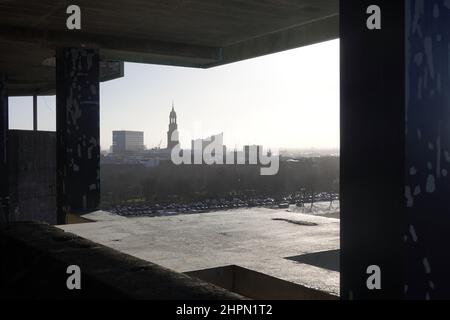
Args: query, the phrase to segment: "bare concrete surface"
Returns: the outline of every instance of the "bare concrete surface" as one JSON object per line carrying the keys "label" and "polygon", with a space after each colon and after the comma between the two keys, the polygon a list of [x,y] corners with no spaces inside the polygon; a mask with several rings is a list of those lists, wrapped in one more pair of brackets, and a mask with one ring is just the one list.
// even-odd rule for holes
{"label": "bare concrete surface", "polygon": [[[174,271],[98,244],[45,223],[35,222],[18,222],[0,226],[0,246],[2,250],[2,256],[0,272],[0,299],[27,299],[52,300],[71,299],[130,299],[153,300],[227,300],[245,299],[242,295],[228,291],[224,288]],[[68,290],[67,284],[67,267],[76,264],[82,271],[82,290]]]}
{"label": "bare concrete surface", "polygon": [[[315,265],[303,263],[287,258],[295,256],[339,249],[339,220],[337,219],[263,208],[250,208],[208,213],[159,217],[122,218],[100,211],[85,216],[91,220],[97,220],[93,223],[76,224],[57,226],[62,229],[128,254],[160,265],[179,272],[185,272],[232,265],[236,265],[301,285],[339,295],[339,272]],[[296,221],[305,223],[290,223]]]}

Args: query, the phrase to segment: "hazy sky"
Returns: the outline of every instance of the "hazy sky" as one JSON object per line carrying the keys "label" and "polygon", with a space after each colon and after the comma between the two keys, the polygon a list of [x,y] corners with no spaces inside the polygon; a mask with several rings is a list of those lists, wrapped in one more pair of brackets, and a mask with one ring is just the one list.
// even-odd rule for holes
{"label": "hazy sky", "polygon": [[[108,149],[112,140],[112,130],[135,130],[144,131],[145,143],[148,148],[156,146],[162,141],[161,147],[165,147],[169,113],[173,99],[177,115],[182,147],[189,147],[191,138],[204,137],[224,131],[224,142],[230,147],[252,144],[259,144],[273,148],[339,148],[339,39],[327,42],[209,69],[199,69],[125,63],[125,77],[101,84],[101,149]],[[32,97],[10,98],[10,129],[32,129]],[[55,96],[38,98],[38,130],[55,130]]]}

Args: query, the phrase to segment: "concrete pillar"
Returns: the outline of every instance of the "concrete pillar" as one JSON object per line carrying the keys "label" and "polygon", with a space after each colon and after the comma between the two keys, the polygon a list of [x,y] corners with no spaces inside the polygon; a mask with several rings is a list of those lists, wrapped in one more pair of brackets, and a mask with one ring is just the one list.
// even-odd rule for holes
{"label": "concrete pillar", "polygon": [[37,131],[37,94],[34,94],[33,97],[33,131]]}
{"label": "concrete pillar", "polygon": [[[449,51],[450,33],[450,8],[446,0],[426,1],[399,1],[383,0],[377,1],[382,17],[380,30],[369,30],[366,25],[367,9],[374,2],[364,0],[358,1],[342,0],[340,5],[341,37],[341,287],[341,298],[346,299],[404,298],[409,299],[450,299],[450,252],[447,248],[450,232],[450,59]],[[367,269],[370,265],[379,265],[381,273],[381,289],[369,289]]]}
{"label": "concrete pillar", "polygon": [[[405,252],[403,238],[405,234],[406,213],[405,207],[405,62],[404,36],[405,10],[404,1],[382,0],[375,2],[381,9],[381,29],[369,29],[366,23],[369,16],[366,11],[374,2],[369,0],[340,0],[340,26],[341,118],[341,168],[340,173],[341,261],[341,299],[401,299],[404,295],[404,260]],[[369,266],[379,266],[381,273],[381,290],[368,286],[367,281],[372,272]]]}
{"label": "concrete pillar", "polygon": [[7,83],[6,75],[0,74],[0,224],[9,221],[9,217],[8,213],[9,209],[9,189],[8,166],[7,156],[8,134],[8,129],[9,125],[8,120],[8,106]]}
{"label": "concrete pillar", "polygon": [[58,223],[65,223],[67,213],[83,213],[98,210],[100,198],[100,155],[99,132],[99,56],[97,51],[93,49],[75,48],[64,48],[57,50],[56,61],[56,98],[57,120],[57,191]]}
{"label": "concrete pillar", "polygon": [[446,0],[418,2],[407,1],[406,26],[407,45],[406,50],[407,80],[406,109],[406,185],[407,226],[406,239],[408,271],[406,275],[405,284],[407,286],[406,297],[410,299],[450,299],[450,252],[447,247],[450,237],[450,57],[449,53],[450,33],[450,9]]}

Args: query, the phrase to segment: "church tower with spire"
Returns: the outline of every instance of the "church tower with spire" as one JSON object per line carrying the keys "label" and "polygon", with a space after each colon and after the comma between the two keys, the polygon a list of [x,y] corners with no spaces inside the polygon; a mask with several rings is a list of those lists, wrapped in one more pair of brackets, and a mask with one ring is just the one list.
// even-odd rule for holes
{"label": "church tower with spire", "polygon": [[178,135],[177,133],[173,134],[177,129],[177,117],[176,113],[174,109],[174,104],[172,101],[172,109],[169,116],[169,129],[167,133],[167,149],[171,149],[176,146],[179,142],[178,141]]}

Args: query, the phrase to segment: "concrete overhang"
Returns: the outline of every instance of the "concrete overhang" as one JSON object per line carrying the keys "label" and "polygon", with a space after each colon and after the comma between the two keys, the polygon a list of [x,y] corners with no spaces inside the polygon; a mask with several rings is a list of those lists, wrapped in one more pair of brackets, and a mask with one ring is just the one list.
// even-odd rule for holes
{"label": "concrete overhang", "polygon": [[68,2],[55,0],[29,1],[0,1],[0,72],[9,75],[9,95],[54,94],[55,80],[54,63],[51,63],[56,48],[69,46],[98,48],[102,62],[101,75],[103,81],[123,76],[123,61],[189,67],[206,68],[338,38],[339,32],[339,0],[152,0],[113,0],[105,2],[82,0],[74,1],[81,9],[81,30],[66,30],[66,23]]}

